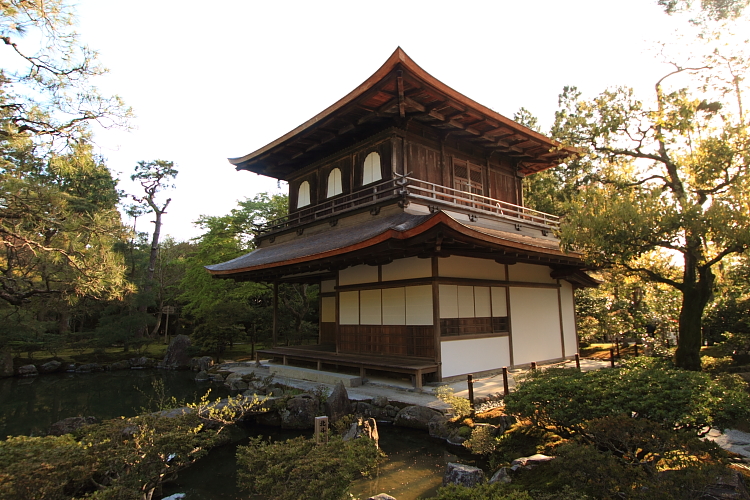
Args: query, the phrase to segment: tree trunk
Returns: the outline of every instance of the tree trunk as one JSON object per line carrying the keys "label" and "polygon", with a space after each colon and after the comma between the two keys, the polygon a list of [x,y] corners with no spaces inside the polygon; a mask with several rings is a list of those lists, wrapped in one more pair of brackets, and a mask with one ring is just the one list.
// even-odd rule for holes
{"label": "tree trunk", "polygon": [[678,367],[689,370],[700,371],[701,367],[700,353],[702,341],[702,318],[705,307],[711,299],[715,277],[709,268],[699,268],[690,264],[695,261],[686,258],[682,294],[682,302],[679,320],[679,329],[678,344],[675,356],[675,363]]}
{"label": "tree trunk", "polygon": [[[143,290],[145,294],[149,294],[153,288],[153,279],[155,272],[155,265],[158,254],[158,247],[160,236],[162,211],[151,202],[149,203],[154,211],[155,217],[155,226],[151,245],[148,269],[146,278]],[[143,338],[147,331],[147,325],[145,325],[136,332],[136,338]],[[139,307],[139,312],[143,313],[147,313],[147,305],[144,304]]]}

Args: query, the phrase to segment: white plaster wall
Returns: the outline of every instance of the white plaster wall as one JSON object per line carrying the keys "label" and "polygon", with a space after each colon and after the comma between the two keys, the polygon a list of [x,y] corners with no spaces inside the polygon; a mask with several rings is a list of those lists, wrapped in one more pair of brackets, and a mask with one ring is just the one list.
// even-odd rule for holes
{"label": "white plaster wall", "polygon": [[321,301],[321,322],[336,322],[335,311],[335,297],[323,297]]}
{"label": "white plaster wall", "polygon": [[493,338],[447,341],[441,342],[442,376],[447,377],[501,368],[510,365],[509,344],[508,337],[491,337]]}
{"label": "white plaster wall", "polygon": [[474,300],[474,286],[457,286],[458,304],[458,318],[471,318],[475,317]]}
{"label": "white plaster wall", "polygon": [[475,317],[492,317],[490,291],[490,287],[474,287],[474,301]]}
{"label": "white plaster wall", "polygon": [[351,291],[349,292],[341,292],[339,295],[340,304],[339,305],[339,324],[354,325],[359,324],[359,291]]}
{"label": "white plaster wall", "polygon": [[339,285],[347,285],[378,282],[378,266],[371,266],[362,264],[364,265],[353,266],[339,271]]}
{"label": "white plaster wall", "polygon": [[406,309],[405,288],[400,287],[398,288],[387,288],[382,290],[382,301],[383,325],[406,325]]}
{"label": "white plaster wall", "polygon": [[538,361],[561,358],[562,354],[558,300],[558,289],[515,287],[510,287],[510,314],[513,342],[514,365],[518,365]]}
{"label": "white plaster wall", "polygon": [[458,318],[458,302],[457,293],[458,288],[457,285],[439,285],[439,308],[440,318]]}
{"label": "white plaster wall", "polygon": [[420,286],[405,287],[406,315],[406,325],[433,325],[432,285],[425,285]]}
{"label": "white plaster wall", "polygon": [[517,263],[508,267],[509,281],[516,281],[540,283],[556,283],[556,280],[550,277],[551,269],[547,266],[522,263]]}
{"label": "white plaster wall", "polygon": [[507,288],[503,287],[492,287],[491,290],[492,312],[492,317],[504,317],[508,316],[507,311]]}
{"label": "white plaster wall", "polygon": [[439,276],[449,277],[468,278],[492,280],[505,280],[505,266],[497,263],[492,260],[474,258],[458,256],[450,256],[450,257],[438,259],[438,268]]}
{"label": "white plaster wall", "polygon": [[325,281],[321,281],[320,288],[320,292],[323,293],[330,293],[335,291],[335,287],[336,281],[334,280],[323,280]]}
{"label": "white plaster wall", "polygon": [[561,281],[561,287],[560,291],[561,305],[565,346],[565,356],[572,356],[577,353],[577,339],[574,303],[574,291],[572,285],[566,281]]}
{"label": "white plaster wall", "polygon": [[365,325],[378,325],[382,324],[381,311],[382,313],[381,302],[381,292],[380,288],[375,290],[360,290],[360,324]]}
{"label": "white plaster wall", "polygon": [[417,257],[408,258],[395,260],[388,264],[382,266],[382,281],[390,281],[404,279],[410,279],[426,277],[431,277],[432,273],[432,263],[431,259],[421,259]]}

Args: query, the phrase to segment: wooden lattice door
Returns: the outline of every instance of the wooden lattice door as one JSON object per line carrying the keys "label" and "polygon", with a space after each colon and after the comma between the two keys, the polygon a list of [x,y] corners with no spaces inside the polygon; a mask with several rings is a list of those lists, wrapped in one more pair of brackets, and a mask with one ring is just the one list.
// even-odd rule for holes
{"label": "wooden lattice door", "polygon": [[471,194],[479,195],[483,195],[482,176],[482,171],[481,166],[475,165],[465,161],[459,160],[454,160],[453,165],[453,174],[454,189],[470,194],[461,202],[464,204],[471,204],[469,200],[474,200]]}

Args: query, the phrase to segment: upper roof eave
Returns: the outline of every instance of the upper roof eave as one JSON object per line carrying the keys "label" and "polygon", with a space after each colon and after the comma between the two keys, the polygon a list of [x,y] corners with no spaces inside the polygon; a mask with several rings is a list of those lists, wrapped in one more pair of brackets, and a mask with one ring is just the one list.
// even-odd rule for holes
{"label": "upper roof eave", "polygon": [[[348,104],[354,101],[380,82],[399,66],[408,71],[428,85],[459,103],[531,138],[553,147],[561,147],[559,143],[540,133],[526,127],[490,109],[453,89],[428,73],[408,56],[401,47],[397,48],[380,68],[359,86],[335,103],[286,134],[257,150],[244,156],[235,158],[228,158],[229,162],[235,166],[237,170],[242,170],[244,164],[295,138],[316,124],[329,117]],[[570,154],[578,152],[576,148],[563,147],[561,148]]]}

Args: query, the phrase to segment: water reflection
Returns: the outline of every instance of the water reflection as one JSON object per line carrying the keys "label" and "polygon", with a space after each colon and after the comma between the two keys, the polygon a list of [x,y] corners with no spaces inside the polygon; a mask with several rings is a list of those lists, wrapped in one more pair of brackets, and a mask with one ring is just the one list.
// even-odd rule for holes
{"label": "water reflection", "polygon": [[102,419],[136,415],[142,407],[146,406],[153,393],[152,383],[156,380],[163,380],[167,394],[192,402],[212,387],[211,397],[225,397],[228,393],[222,386],[195,383],[193,372],[180,372],[157,370],[126,370],[96,374],[55,374],[36,377],[0,379],[0,438],[10,435],[41,435],[53,423],[67,417],[92,415]]}

